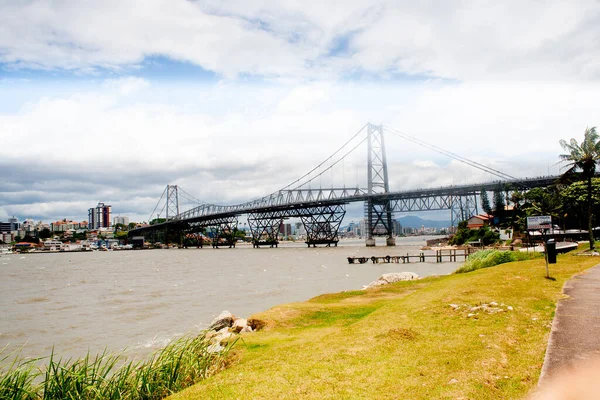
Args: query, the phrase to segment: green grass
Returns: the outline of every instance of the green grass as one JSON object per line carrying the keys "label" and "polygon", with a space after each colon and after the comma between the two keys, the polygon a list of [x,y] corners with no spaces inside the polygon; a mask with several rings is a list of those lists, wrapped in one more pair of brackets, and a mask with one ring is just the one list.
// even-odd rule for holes
{"label": "green grass", "polygon": [[[545,264],[542,258],[504,264],[466,274],[456,274],[382,286],[370,290],[325,295],[305,302],[281,305],[253,316],[266,322],[264,330],[244,336],[233,349],[234,362],[225,370],[172,396],[170,400],[239,398],[284,399],[359,399],[436,398],[503,399],[522,398],[536,386],[543,360],[556,303],[561,296],[565,280],[599,262],[591,257],[559,255],[558,264],[550,266],[554,280],[545,279]],[[504,312],[492,314],[480,310],[469,318],[471,307],[493,301],[503,305]],[[456,310],[448,304],[457,304]]]}
{"label": "green grass", "polygon": [[[185,388],[209,376],[220,369],[225,363],[227,354],[233,344],[229,345],[223,353],[211,353],[207,352],[208,344],[203,335],[184,337],[171,343],[147,359],[140,361],[130,361],[121,355],[104,352],[93,357],[89,355],[80,359],[57,359],[53,351],[48,359],[20,360],[11,354],[3,357],[0,363],[6,367],[0,368],[0,399],[123,399],[160,399]],[[6,364],[11,356],[14,361]]]}
{"label": "green grass", "polygon": [[543,253],[530,252],[508,251],[503,251],[492,249],[488,249],[479,251],[468,256],[466,262],[459,268],[454,273],[462,273],[471,272],[483,268],[488,268],[497,265],[510,262],[529,260],[543,257]]}

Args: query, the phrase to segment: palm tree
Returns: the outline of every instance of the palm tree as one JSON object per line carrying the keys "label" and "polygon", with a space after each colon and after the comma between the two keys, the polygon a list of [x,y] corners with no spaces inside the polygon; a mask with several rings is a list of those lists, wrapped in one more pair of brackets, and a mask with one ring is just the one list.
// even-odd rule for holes
{"label": "palm tree", "polygon": [[595,173],[597,163],[600,163],[600,145],[599,136],[595,127],[585,129],[584,139],[579,145],[573,137],[568,143],[564,140],[560,140],[560,146],[569,153],[558,155],[561,161],[567,163],[566,167],[568,168],[562,176],[567,177],[581,170],[582,175],[587,181],[588,226],[590,250],[594,250],[594,237],[592,223],[592,179]]}

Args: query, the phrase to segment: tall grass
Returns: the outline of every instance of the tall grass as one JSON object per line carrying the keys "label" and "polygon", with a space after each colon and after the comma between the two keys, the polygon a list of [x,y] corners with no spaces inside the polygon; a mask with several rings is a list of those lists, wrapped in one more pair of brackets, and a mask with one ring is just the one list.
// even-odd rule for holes
{"label": "tall grass", "polygon": [[[16,359],[6,367],[0,366],[0,399],[46,400],[53,399],[90,399],[94,400],[115,399],[160,399],[185,388],[205,378],[223,367],[227,355],[235,342],[231,342],[222,352],[212,353],[207,350],[209,345],[204,335],[184,337],[171,343],[147,359],[140,361],[127,360],[122,354],[110,354],[105,351],[92,358],[89,353],[82,359],[68,359],[56,358],[54,352],[46,359],[24,361]],[[0,359],[3,366],[10,355]]]}
{"label": "tall grass", "polygon": [[464,273],[474,271],[482,268],[486,268],[505,263],[516,261],[523,261],[543,257],[543,253],[510,251],[503,251],[491,249],[487,249],[469,255],[465,263],[453,273]]}

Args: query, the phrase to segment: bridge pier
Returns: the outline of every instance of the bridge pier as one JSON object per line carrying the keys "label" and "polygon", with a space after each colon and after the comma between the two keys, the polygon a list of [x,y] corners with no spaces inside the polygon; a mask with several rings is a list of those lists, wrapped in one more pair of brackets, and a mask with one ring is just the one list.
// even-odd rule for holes
{"label": "bridge pier", "polygon": [[345,214],[345,209],[343,204],[333,205],[316,207],[312,207],[302,211],[301,219],[307,234],[307,238],[306,243],[308,247],[316,247],[316,245],[325,245],[329,247],[333,244],[335,247],[339,241],[338,234],[339,227]]}
{"label": "bridge pier", "polygon": [[248,223],[251,231],[253,247],[256,248],[263,246],[278,247],[278,239],[280,227],[283,220],[283,217],[280,211],[272,211],[274,212],[256,213],[250,213],[248,217]]}

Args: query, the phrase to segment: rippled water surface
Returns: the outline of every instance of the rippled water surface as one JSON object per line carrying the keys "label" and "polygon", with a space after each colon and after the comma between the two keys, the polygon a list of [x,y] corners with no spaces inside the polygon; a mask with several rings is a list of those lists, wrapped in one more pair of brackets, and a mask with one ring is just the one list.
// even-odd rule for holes
{"label": "rippled water surface", "polygon": [[275,248],[254,249],[246,244],[233,249],[198,249],[8,255],[0,256],[0,348],[7,346],[8,351],[22,347],[22,356],[47,356],[54,345],[56,353],[66,356],[82,357],[89,349],[93,354],[104,349],[115,350],[126,348],[133,354],[142,355],[162,345],[172,338],[190,332],[196,332],[209,324],[213,317],[225,309],[244,317],[282,303],[305,300],[320,294],[360,288],[387,272],[413,271],[422,276],[449,273],[457,268],[457,263],[365,264],[347,264],[346,256],[418,254],[427,237],[398,239],[396,248],[366,248],[363,241],[343,241],[338,248],[309,248],[292,244]]}

